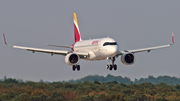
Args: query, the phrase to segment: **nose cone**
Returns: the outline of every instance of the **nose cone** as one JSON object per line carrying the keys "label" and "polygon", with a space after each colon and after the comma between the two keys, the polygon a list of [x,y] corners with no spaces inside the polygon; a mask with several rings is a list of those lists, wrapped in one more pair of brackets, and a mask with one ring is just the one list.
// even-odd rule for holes
{"label": "nose cone", "polygon": [[117,55],[118,51],[118,46],[116,45],[117,46],[113,46],[109,48],[109,52],[112,57],[115,57],[113,56]]}

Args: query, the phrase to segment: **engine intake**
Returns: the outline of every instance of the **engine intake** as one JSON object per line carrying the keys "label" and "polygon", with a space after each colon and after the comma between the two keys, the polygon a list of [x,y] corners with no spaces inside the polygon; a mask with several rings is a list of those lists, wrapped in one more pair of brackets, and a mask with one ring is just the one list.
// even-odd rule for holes
{"label": "engine intake", "polygon": [[66,63],[71,66],[73,65],[77,65],[78,64],[80,59],[78,55],[74,53],[70,53],[66,55],[65,60]]}
{"label": "engine intake", "polygon": [[135,56],[131,53],[126,53],[122,55],[121,58],[121,62],[126,65],[130,65],[134,64],[135,60]]}

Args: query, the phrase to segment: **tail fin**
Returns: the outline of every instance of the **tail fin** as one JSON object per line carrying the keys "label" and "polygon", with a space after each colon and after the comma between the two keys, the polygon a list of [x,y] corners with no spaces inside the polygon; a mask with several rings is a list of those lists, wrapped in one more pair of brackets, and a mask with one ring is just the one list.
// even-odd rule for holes
{"label": "tail fin", "polygon": [[81,41],[82,40],[80,34],[79,28],[77,20],[76,13],[72,14],[74,15],[74,32],[75,42]]}

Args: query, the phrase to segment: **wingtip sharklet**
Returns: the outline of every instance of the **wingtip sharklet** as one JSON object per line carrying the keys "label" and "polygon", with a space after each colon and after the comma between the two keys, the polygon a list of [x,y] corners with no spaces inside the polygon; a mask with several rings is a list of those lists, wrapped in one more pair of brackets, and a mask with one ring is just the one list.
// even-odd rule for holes
{"label": "wingtip sharklet", "polygon": [[11,45],[7,44],[4,32],[3,34],[4,42],[7,46],[9,46],[14,47]]}
{"label": "wingtip sharklet", "polygon": [[3,34],[4,42],[7,46],[7,44],[4,33]]}
{"label": "wingtip sharklet", "polygon": [[175,41],[174,40],[174,33],[172,31],[172,43],[173,45]]}

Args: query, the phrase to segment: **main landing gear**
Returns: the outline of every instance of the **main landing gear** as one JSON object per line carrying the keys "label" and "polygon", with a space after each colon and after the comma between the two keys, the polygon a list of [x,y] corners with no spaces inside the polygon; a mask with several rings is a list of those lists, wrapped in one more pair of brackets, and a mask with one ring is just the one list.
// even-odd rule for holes
{"label": "main landing gear", "polygon": [[72,68],[74,72],[76,69],[76,67],[79,72],[80,70],[80,65],[73,65]]}
{"label": "main landing gear", "polygon": [[[114,67],[114,70],[117,70],[117,66],[118,65],[114,64],[115,60],[115,57],[112,58],[108,57],[107,58],[108,61],[107,68],[108,69],[111,71]],[[110,64],[110,59],[112,62],[111,66]]]}

